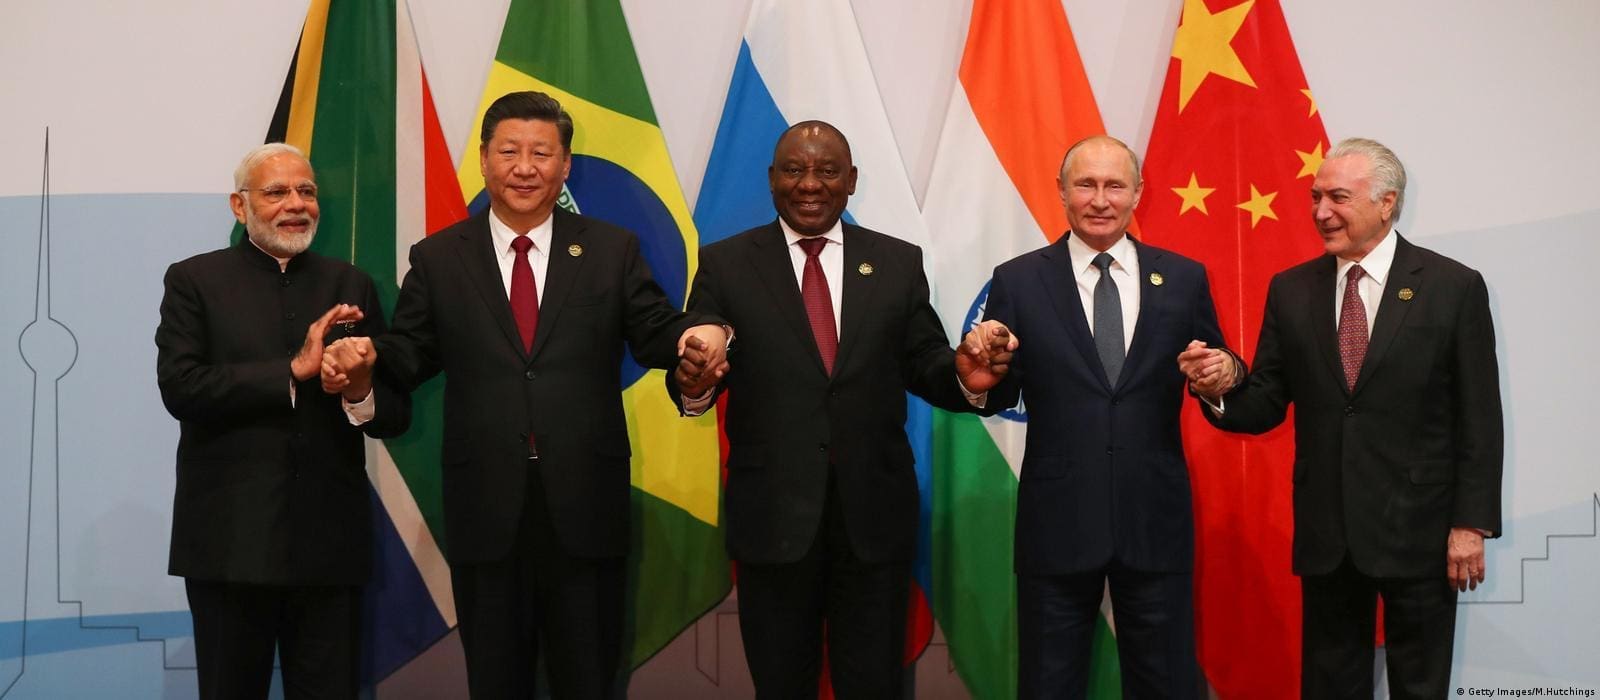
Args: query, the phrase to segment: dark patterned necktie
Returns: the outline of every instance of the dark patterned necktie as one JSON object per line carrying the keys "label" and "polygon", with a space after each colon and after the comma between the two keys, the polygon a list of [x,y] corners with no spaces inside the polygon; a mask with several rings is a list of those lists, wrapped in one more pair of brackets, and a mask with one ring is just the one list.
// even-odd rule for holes
{"label": "dark patterned necktie", "polygon": [[1125,359],[1124,337],[1122,313],[1118,289],[1108,270],[1114,259],[1107,253],[1101,251],[1091,263],[1100,270],[1100,277],[1093,292],[1094,342],[1098,354],[1106,373],[1109,385],[1115,387]]}
{"label": "dark patterned necktie", "polygon": [[800,240],[798,244],[807,255],[802,274],[801,294],[816,344],[827,373],[832,376],[838,342],[830,291],[819,258],[820,253],[828,241],[820,236]]}
{"label": "dark patterned necktie", "polygon": [[1357,264],[1348,270],[1341,305],[1341,310],[1338,328],[1338,338],[1340,355],[1348,390],[1352,390],[1360,372],[1368,345],[1367,317],[1359,292],[1359,281],[1364,275],[1364,270]]}

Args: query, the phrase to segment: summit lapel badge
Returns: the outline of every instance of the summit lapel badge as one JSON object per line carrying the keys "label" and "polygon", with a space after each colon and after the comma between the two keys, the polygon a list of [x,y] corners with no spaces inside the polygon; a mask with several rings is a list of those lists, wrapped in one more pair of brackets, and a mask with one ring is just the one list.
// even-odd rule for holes
{"label": "summit lapel badge", "polygon": [[1409,301],[1413,299],[1415,295],[1414,291],[1408,287],[1399,289],[1397,296],[1400,301]]}
{"label": "summit lapel badge", "polygon": [[863,276],[871,276],[874,272],[874,268],[871,263],[863,262],[858,267],[858,273]]}
{"label": "summit lapel badge", "polygon": [[574,257],[580,257],[584,251],[581,245],[575,243],[570,245],[567,249],[569,256]]}
{"label": "summit lapel badge", "polygon": [[1148,277],[1150,283],[1154,286],[1160,286],[1164,284],[1164,276],[1157,272],[1151,272]]}

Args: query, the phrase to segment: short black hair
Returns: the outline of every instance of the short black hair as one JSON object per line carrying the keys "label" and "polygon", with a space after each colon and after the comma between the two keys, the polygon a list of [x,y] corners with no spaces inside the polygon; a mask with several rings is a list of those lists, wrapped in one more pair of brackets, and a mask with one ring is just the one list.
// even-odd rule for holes
{"label": "short black hair", "polygon": [[853,159],[848,139],[837,127],[825,121],[812,119],[797,123],[784,130],[775,144],[773,155],[773,164],[776,165],[780,148],[784,141],[793,133],[810,129],[816,129],[824,133],[830,134],[837,138],[843,146],[847,158]]}
{"label": "short black hair", "polygon": [[563,148],[570,154],[574,130],[574,125],[571,117],[554,98],[543,92],[531,91],[521,91],[506,94],[495,100],[484,113],[480,137],[480,147],[485,147],[491,139],[499,123],[506,119],[538,120],[554,123],[558,130]]}

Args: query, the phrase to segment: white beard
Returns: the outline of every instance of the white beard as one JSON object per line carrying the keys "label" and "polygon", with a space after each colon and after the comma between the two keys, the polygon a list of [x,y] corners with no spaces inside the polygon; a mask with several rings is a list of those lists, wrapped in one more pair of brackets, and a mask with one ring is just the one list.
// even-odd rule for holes
{"label": "white beard", "polygon": [[[288,259],[306,251],[314,239],[318,222],[316,218],[307,217],[310,221],[306,231],[299,233],[280,232],[275,229],[275,222],[264,222],[258,218],[247,200],[245,206],[246,210],[246,228],[249,239],[262,250],[275,257]],[[292,217],[281,213],[277,218],[280,220]]]}

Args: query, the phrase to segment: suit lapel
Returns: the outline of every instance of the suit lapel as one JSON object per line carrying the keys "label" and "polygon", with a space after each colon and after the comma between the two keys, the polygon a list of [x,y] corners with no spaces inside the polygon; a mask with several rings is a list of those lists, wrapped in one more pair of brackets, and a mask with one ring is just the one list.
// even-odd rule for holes
{"label": "suit lapel", "polygon": [[1041,269],[1041,283],[1050,302],[1065,325],[1068,337],[1083,359],[1082,369],[1109,392],[1110,387],[1105,377],[1105,372],[1093,343],[1093,339],[1077,288],[1076,275],[1067,245],[1067,233],[1040,253],[1047,261]]}
{"label": "suit lapel", "polygon": [[750,262],[772,298],[772,304],[791,331],[795,333],[802,346],[808,348],[817,372],[826,374],[804,307],[791,259],[787,241],[775,220],[751,238],[752,246],[749,252]]}
{"label": "suit lapel", "polygon": [[489,311],[490,315],[519,354],[524,352],[520,334],[510,308],[490,231],[488,217],[490,213],[486,211],[474,218],[470,228],[461,234],[458,250],[468,278],[473,282]]}
{"label": "suit lapel", "polygon": [[1334,315],[1334,298],[1338,293],[1335,282],[1337,259],[1331,256],[1324,256],[1307,280],[1309,286],[1304,295],[1317,351],[1322,357],[1327,368],[1333,376],[1337,385],[1348,392],[1338,345]]}
{"label": "suit lapel", "polygon": [[841,272],[844,278],[841,285],[842,295],[839,345],[834,364],[835,374],[839,373],[853,348],[859,344],[860,330],[864,318],[870,314],[872,292],[877,288],[876,275],[863,274],[864,265],[870,265],[878,271],[886,269],[886,261],[874,259],[877,242],[857,227],[844,225],[845,241],[843,252],[844,263]]}
{"label": "suit lapel", "polygon": [[539,318],[532,349],[529,353],[529,359],[536,357],[547,344],[550,333],[556,323],[571,289],[583,268],[585,256],[570,254],[574,250],[582,250],[571,246],[580,245],[586,229],[582,220],[557,207],[552,214],[554,221],[544,286],[539,305]]}
{"label": "suit lapel", "polygon": [[1415,249],[1396,232],[1397,246],[1376,315],[1366,354],[1355,387],[1356,393],[1361,390],[1381,361],[1396,335],[1412,305],[1409,301],[1401,301],[1398,296],[1399,289],[1417,290],[1421,285],[1421,265],[1413,254]]}
{"label": "suit lapel", "polygon": [[1120,393],[1130,378],[1139,376],[1139,362],[1143,361],[1147,346],[1151,343],[1149,326],[1157,321],[1150,320],[1157,316],[1155,308],[1160,300],[1160,288],[1151,282],[1152,276],[1161,275],[1164,282],[1164,253],[1141,243],[1130,236],[1136,250],[1141,277],[1135,281],[1140,287],[1139,314],[1121,373],[1114,389]]}

